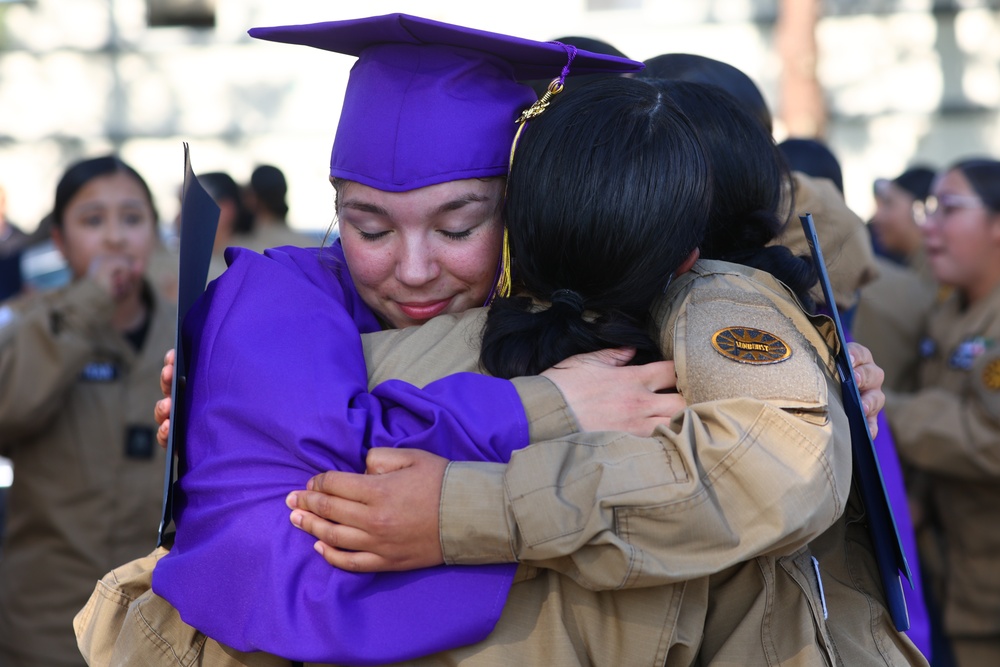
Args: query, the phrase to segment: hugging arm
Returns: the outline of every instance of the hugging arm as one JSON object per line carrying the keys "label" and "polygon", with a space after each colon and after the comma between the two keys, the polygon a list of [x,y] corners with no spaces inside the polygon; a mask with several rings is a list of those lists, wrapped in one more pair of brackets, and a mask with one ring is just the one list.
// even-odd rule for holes
{"label": "hugging arm", "polygon": [[[443,558],[448,563],[520,562],[558,569],[587,587],[610,588],[668,583],[717,571],[730,564],[773,550],[794,550],[828,528],[842,512],[850,478],[850,458],[846,424],[826,342],[775,281],[762,286],[728,274],[703,278],[696,296],[688,294],[661,318],[666,345],[675,356],[679,386],[692,406],[649,438],[607,433],[580,433],[516,451],[508,465],[454,462],[447,467],[440,493],[438,538]],[[313,534],[344,549],[373,549],[384,562],[394,562],[389,544],[379,544],[377,523],[392,525],[382,503],[393,496],[397,479],[421,469],[419,462],[394,471],[352,480],[348,498],[323,506],[341,526],[324,522],[304,511],[294,514]],[[736,322],[753,322],[783,338],[796,353],[778,365],[744,366],[711,349],[710,334]],[[367,567],[360,555],[324,548],[326,559],[343,567]],[[315,489],[337,494],[344,476],[328,474],[312,481]],[[305,511],[326,502],[319,493],[297,493],[294,501]]]}

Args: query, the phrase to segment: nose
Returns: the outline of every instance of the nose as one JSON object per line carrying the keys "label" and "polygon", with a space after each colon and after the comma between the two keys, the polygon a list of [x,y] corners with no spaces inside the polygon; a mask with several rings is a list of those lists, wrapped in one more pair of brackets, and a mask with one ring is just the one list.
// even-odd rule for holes
{"label": "nose", "polygon": [[120,247],[124,242],[125,236],[124,232],[126,223],[118,217],[111,217],[104,226],[104,242],[110,247]]}
{"label": "nose", "polygon": [[938,214],[937,212],[927,215],[920,227],[920,231],[925,242],[928,240],[939,236],[940,228]]}
{"label": "nose", "polygon": [[395,274],[397,279],[400,283],[410,287],[420,287],[432,281],[440,275],[440,268],[437,257],[426,238],[417,235],[404,239],[396,267]]}

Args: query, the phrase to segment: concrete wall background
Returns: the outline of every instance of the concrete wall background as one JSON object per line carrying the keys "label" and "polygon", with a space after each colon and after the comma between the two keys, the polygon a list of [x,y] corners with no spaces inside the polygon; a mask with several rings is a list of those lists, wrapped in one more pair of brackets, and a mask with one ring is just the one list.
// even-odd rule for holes
{"label": "concrete wall background", "polygon": [[[182,176],[182,141],[190,142],[195,171],[227,170],[240,182],[262,161],[280,166],[290,181],[291,224],[304,229],[325,229],[332,217],[332,191],[326,180],[329,148],[339,113],[341,95],[353,58],[306,48],[258,42],[245,36],[247,27],[339,19],[401,11],[485,29],[545,40],[572,34],[602,38],[638,60],[669,51],[697,53],[729,62],[754,78],[775,110],[779,65],[773,43],[775,0],[509,0],[504,3],[464,3],[436,0],[345,2],[341,0],[216,0],[216,27],[204,29],[147,27],[145,0],[35,0],[0,6],[0,182],[8,191],[10,218],[28,230],[47,212],[58,175],[71,160],[116,149],[150,181],[163,219],[170,222],[177,213],[176,193]],[[827,141],[842,162],[848,203],[863,217],[871,213],[871,183],[876,177],[895,176],[915,160],[942,166],[971,153],[1000,156],[1000,16],[995,3],[971,0],[936,8],[932,0],[839,1],[830,4],[817,32],[820,49],[819,74],[831,112]]]}

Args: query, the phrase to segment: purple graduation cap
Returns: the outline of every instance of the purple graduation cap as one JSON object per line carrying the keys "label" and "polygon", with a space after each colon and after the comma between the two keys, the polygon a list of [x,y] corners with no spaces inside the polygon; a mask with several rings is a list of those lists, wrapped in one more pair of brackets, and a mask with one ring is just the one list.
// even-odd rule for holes
{"label": "purple graduation cap", "polygon": [[248,32],[254,38],[304,45],[359,57],[350,74],[331,158],[331,176],[359,182],[380,190],[400,192],[454,180],[505,175],[518,115],[537,99],[533,89],[517,81],[558,77],[570,63],[569,74],[624,73],[642,70],[642,63],[619,57],[593,53],[555,42],[541,42],[438,22],[401,13],[374,17],[301,25],[253,28]]}

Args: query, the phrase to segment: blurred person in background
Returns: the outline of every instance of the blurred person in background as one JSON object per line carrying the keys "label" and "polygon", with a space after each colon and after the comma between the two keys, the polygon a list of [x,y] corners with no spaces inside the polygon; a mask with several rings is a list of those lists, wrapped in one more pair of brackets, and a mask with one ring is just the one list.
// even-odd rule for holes
{"label": "blurred person in background", "polygon": [[8,219],[6,215],[7,198],[5,189],[0,184],[0,302],[20,292],[22,288],[22,280],[20,272],[20,255],[22,248],[28,243],[28,236]]}
{"label": "blurred person in background", "polygon": [[924,273],[929,271],[924,253],[921,226],[926,217],[925,204],[937,171],[929,167],[918,165],[908,169],[894,179],[879,179],[875,181],[873,190],[876,203],[876,211],[870,222],[870,228],[877,246],[882,253],[899,264],[912,267]]}
{"label": "blurred person in background", "polygon": [[1000,664],[1000,574],[1000,435],[1000,160],[970,158],[951,165],[936,181],[928,199],[923,234],[928,263],[935,278],[952,291],[932,307],[920,347],[920,360],[916,391],[908,393],[887,392],[886,412],[903,461],[917,471],[918,500],[926,504],[919,528],[921,552],[933,597],[940,605],[944,629],[959,667],[994,666]]}
{"label": "blurred person in background", "polygon": [[6,215],[7,205],[7,198],[6,191],[2,185],[0,185],[0,255],[8,255],[24,246],[27,243],[28,235],[11,222]]}
{"label": "blurred person in background", "polygon": [[925,319],[934,302],[937,288],[923,248],[922,223],[926,220],[925,205],[935,174],[931,168],[919,166],[907,170],[895,179],[878,179],[874,187],[877,209],[870,223],[873,239],[882,252],[876,258],[880,278],[862,288],[852,331],[858,341],[870,348],[886,373],[885,387],[900,391],[913,391],[916,386],[919,361],[918,351]]}
{"label": "blurred person in background", "polygon": [[173,344],[176,309],[143,277],[157,241],[157,217],[148,186],[137,172],[114,155],[80,161],[67,168],[56,187],[51,238],[69,265],[73,281],[62,288],[16,298],[0,305],[0,452],[14,461],[15,477],[8,499],[7,525],[0,557],[0,664],[22,667],[83,666],[72,628],[72,618],[92,592],[94,582],[116,565],[148,552],[160,517],[164,454],[155,442],[155,424],[148,405],[159,397],[158,376],[164,350]]}
{"label": "blurred person in background", "polygon": [[287,182],[283,173],[278,167],[271,165],[260,165],[253,170],[249,183],[244,190],[244,199],[245,207],[250,216],[250,220],[246,247],[259,252],[269,248],[288,246],[310,247],[316,245],[314,239],[289,227],[287,220],[289,208],[287,202]]}
{"label": "blurred person in background", "polygon": [[200,175],[199,180],[205,190],[219,207],[220,212],[207,280],[211,281],[218,277],[226,268],[224,253],[225,249],[231,246],[250,247],[250,233],[253,215],[245,206],[240,187],[227,172],[217,171]]}
{"label": "blurred person in background", "polygon": [[807,138],[788,138],[777,145],[791,171],[797,171],[816,178],[824,178],[830,180],[843,196],[843,179],[841,166],[838,159],[825,143],[815,139]]}

